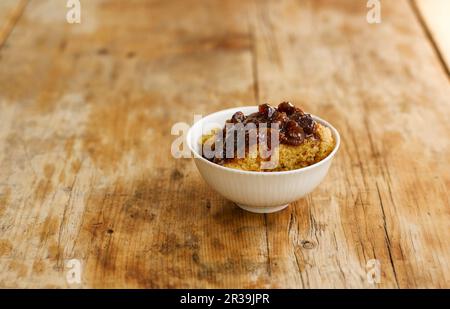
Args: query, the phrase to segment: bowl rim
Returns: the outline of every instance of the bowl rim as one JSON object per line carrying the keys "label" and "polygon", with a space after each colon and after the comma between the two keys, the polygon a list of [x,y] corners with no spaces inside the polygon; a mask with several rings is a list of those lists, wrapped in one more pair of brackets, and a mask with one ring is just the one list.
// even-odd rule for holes
{"label": "bowl rim", "polygon": [[297,169],[285,171],[266,172],[260,171],[248,171],[231,168],[227,167],[211,162],[203,157],[193,148],[192,143],[192,134],[194,128],[201,122],[205,122],[207,118],[214,116],[218,114],[227,113],[240,110],[254,108],[259,108],[255,105],[250,106],[243,106],[231,108],[226,109],[209,114],[207,116],[203,117],[197,121],[190,127],[186,136],[186,141],[189,149],[193,155],[194,159],[198,159],[211,166],[215,168],[221,169],[225,171],[237,174],[252,175],[260,175],[266,177],[273,175],[285,175],[299,173],[316,168],[324,164],[332,159],[337,152],[340,146],[340,135],[336,128],[333,127],[330,123],[315,115],[311,114],[312,118],[317,121],[331,129],[332,132],[335,139],[335,146],[330,154],[320,161],[308,166]]}

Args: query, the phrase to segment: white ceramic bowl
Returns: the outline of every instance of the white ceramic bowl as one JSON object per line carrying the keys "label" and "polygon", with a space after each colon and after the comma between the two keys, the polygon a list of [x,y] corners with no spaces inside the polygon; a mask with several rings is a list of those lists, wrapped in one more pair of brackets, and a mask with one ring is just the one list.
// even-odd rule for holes
{"label": "white ceramic bowl", "polygon": [[288,204],[303,197],[317,187],[324,178],[340,145],[340,136],[336,129],[327,122],[313,115],[314,120],[330,128],[334,137],[336,145],[332,152],[322,161],[300,169],[280,172],[259,172],[245,171],[224,167],[209,161],[201,156],[199,141],[202,135],[208,132],[212,126],[222,128],[226,120],[231,118],[236,111],[241,111],[246,115],[258,111],[258,106],[249,106],[229,109],[210,114],[196,122],[190,129],[187,135],[187,144],[193,154],[196,166],[205,180],[213,189],[245,210],[257,213],[269,213],[278,211],[288,206]]}

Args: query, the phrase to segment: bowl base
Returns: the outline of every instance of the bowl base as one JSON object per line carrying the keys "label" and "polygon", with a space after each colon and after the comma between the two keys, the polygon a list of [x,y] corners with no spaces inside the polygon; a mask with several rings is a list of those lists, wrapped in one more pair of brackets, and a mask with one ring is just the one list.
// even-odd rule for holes
{"label": "bowl base", "polygon": [[289,204],[281,205],[282,206],[277,206],[261,207],[244,205],[236,203],[237,206],[240,207],[240,208],[253,213],[271,213],[279,211],[289,206]]}

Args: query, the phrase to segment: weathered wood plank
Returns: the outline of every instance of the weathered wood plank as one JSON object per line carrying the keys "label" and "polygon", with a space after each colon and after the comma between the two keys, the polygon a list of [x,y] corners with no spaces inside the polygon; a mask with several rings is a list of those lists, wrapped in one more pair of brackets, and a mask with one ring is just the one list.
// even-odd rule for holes
{"label": "weathered wood plank", "polygon": [[[358,1],[169,1],[82,1],[82,24],[68,25],[65,20],[66,8],[55,0],[31,1],[8,37],[8,48],[0,49],[0,287],[256,287],[373,287],[367,282],[365,264],[372,257],[381,261],[382,282],[374,287],[450,287],[450,268],[448,187],[450,183],[448,131],[449,84],[437,58],[406,1],[383,2],[383,23],[369,26],[365,21],[366,7]],[[175,160],[170,156],[171,124],[180,121],[192,122],[194,113],[205,114],[221,109],[264,101],[279,102],[287,98],[335,124],[342,134],[343,145],[325,182],[311,195],[279,213],[264,216],[245,213],[206,186],[190,160]],[[82,285],[67,284],[65,260],[78,258],[83,266]]]}

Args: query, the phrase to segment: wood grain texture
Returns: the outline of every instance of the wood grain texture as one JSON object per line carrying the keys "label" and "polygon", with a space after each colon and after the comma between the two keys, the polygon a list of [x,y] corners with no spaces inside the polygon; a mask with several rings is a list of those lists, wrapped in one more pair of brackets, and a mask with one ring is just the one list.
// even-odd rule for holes
{"label": "wood grain texture", "polygon": [[[53,0],[31,1],[20,16],[0,53],[0,287],[146,287],[303,288],[348,287],[378,288],[450,287],[450,212],[448,190],[450,185],[449,138],[450,86],[432,46],[407,0],[383,2],[383,23],[369,26],[366,21],[366,6],[359,1],[119,1],[83,1],[81,25],[70,25],[65,22],[66,7]],[[171,158],[171,126],[178,121],[192,122],[194,113],[205,115],[218,110],[266,101],[275,103],[289,99],[308,111],[332,122],[341,133],[342,146],[326,179],[316,191],[278,214],[260,215],[246,213],[211,190],[201,178],[191,160]],[[83,267],[81,285],[67,284],[65,260],[79,258]],[[366,262],[377,258],[381,263],[381,284],[370,284],[366,277]]]}

